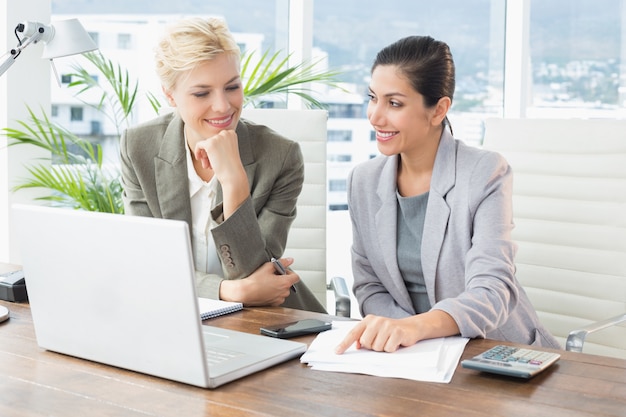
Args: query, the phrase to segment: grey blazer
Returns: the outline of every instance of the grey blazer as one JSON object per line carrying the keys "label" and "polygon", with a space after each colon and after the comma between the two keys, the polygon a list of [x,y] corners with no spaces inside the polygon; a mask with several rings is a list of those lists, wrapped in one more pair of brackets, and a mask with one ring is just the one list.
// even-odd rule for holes
{"label": "grey blazer", "polygon": [[[281,136],[266,127],[241,119],[236,129],[241,159],[249,181],[251,195],[231,217],[223,222],[222,203],[222,189],[218,187],[218,206],[212,211],[212,215],[220,225],[211,230],[222,266],[224,277],[196,271],[196,286],[199,297],[218,298],[220,282],[224,279],[240,279],[249,275],[270,258],[282,256],[290,227],[296,215],[296,202],[301,191],[304,178],[304,164],[299,144]],[[124,206],[127,214],[187,221],[191,229],[191,215],[184,136],[182,119],[174,112],[126,130],[122,136],[120,146]],[[324,309],[305,285],[300,281],[296,286],[298,291],[287,299],[285,306],[320,311]]]}
{"label": "grey blazer", "polygon": [[[496,153],[468,146],[454,138],[444,129],[435,160],[425,218],[421,256],[426,288],[432,308],[442,310],[451,315],[458,325],[461,336],[472,338],[489,338],[533,345],[560,348],[558,341],[542,326],[523,289],[515,277],[514,257],[517,249],[511,238],[512,224],[512,171],[505,159]],[[397,210],[396,187],[398,156],[381,156],[356,166],[348,177],[348,202],[353,230],[352,262],[354,277],[354,290],[363,315],[371,314],[399,318],[416,314],[399,269],[397,259]]]}

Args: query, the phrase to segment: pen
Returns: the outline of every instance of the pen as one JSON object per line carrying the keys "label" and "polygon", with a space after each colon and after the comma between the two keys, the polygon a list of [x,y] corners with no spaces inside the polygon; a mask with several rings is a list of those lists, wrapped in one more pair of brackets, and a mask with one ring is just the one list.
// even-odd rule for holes
{"label": "pen", "polygon": [[[271,260],[277,273],[281,275],[286,275],[287,273],[286,269],[285,268],[282,264],[279,259],[272,257]],[[294,294],[295,293],[297,292],[295,286],[293,285],[291,286],[291,290]]]}

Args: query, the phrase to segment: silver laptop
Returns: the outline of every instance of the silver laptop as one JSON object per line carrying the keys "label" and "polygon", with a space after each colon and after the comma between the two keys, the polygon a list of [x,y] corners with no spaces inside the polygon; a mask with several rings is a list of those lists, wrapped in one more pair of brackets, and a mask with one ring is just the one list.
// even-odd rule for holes
{"label": "silver laptop", "polygon": [[194,272],[188,228],[186,222],[27,205],[13,205],[13,211],[30,305],[38,344],[48,350],[202,387],[213,388],[301,355],[306,349],[306,344],[203,325],[199,316],[194,281]]}

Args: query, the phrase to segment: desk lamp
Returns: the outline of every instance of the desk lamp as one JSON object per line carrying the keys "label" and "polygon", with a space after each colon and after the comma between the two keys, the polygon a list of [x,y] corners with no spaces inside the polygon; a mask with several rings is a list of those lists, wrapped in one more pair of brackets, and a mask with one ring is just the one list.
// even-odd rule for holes
{"label": "desk lamp", "polygon": [[50,25],[45,25],[38,22],[22,22],[17,25],[14,32],[18,41],[18,45],[9,51],[9,56],[5,61],[0,64],[0,75],[7,71],[21,53],[28,45],[37,43],[41,41],[45,43],[42,58],[51,60],[56,58],[83,53],[97,49],[97,46],[77,19],[68,19],[70,20],[57,21]]}

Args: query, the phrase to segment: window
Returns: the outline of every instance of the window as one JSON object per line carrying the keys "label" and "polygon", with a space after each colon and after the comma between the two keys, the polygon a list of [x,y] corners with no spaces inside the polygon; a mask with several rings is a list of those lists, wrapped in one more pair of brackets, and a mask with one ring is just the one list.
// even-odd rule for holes
{"label": "window", "polygon": [[347,191],[347,182],[345,179],[339,180],[335,180],[331,179],[329,182],[329,191],[333,192],[336,191]]}
{"label": "window", "polygon": [[328,142],[348,142],[352,141],[352,131],[348,130],[329,130],[328,133],[328,139],[327,137]]}
{"label": "window", "polygon": [[353,159],[351,155],[343,154],[329,154],[328,157],[328,161],[331,162],[349,162]]}
{"label": "window", "polygon": [[101,135],[102,133],[102,124],[100,121],[96,120],[92,120],[91,123],[91,132],[90,134],[95,136],[97,135]]}
{"label": "window", "polygon": [[64,84],[70,84],[72,81],[72,76],[69,74],[62,74],[61,77],[61,83]]}
{"label": "window", "polygon": [[89,35],[94,42],[95,44],[99,46],[99,34],[96,32],[88,32]]}
{"label": "window", "polygon": [[531,101],[527,113],[528,117],[613,117],[618,113],[623,113],[626,102],[626,84],[624,76],[623,62],[626,55],[623,42],[624,16],[623,10],[624,2],[620,0],[598,0],[591,2],[584,0],[573,0],[562,2],[531,0],[530,17],[530,54],[532,85]]}
{"label": "window", "polygon": [[[403,37],[411,35],[428,35],[445,42],[450,46],[456,65],[456,89],[450,116],[457,138],[479,144],[482,140],[480,126],[487,117],[502,116],[503,110],[505,0],[443,0],[429,3],[400,0],[387,0],[382,8],[380,2],[373,0],[315,0],[314,9],[313,46],[327,52],[329,67],[340,69],[347,92],[344,96],[352,105],[331,105],[331,116],[366,118],[366,96],[372,62],[381,48]],[[361,105],[352,103],[355,96],[361,97]]]}
{"label": "window", "polygon": [[118,38],[117,45],[118,49],[124,50],[131,49],[132,47],[131,39],[131,35],[127,33],[121,33],[116,37]]}
{"label": "window", "polygon": [[364,103],[346,103],[342,104],[338,103],[334,103],[330,102],[328,106],[329,117],[334,118],[360,118],[364,116],[364,110],[366,106]]}
{"label": "window", "polygon": [[81,107],[72,106],[70,109],[70,120],[73,121],[82,121],[83,119],[83,108]]}
{"label": "window", "polygon": [[51,117],[58,117],[58,109],[59,109],[58,105],[51,105]]}

